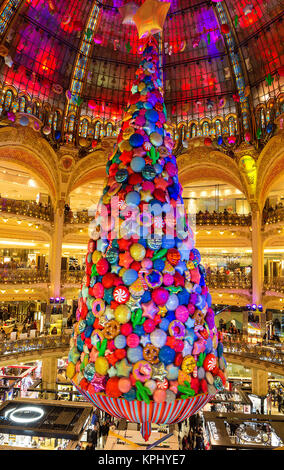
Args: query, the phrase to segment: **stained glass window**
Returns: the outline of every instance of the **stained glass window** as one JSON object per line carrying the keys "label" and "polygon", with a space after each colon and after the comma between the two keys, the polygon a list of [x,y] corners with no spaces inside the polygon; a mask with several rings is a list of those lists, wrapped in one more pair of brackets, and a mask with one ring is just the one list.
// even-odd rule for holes
{"label": "stained glass window", "polygon": [[88,129],[88,121],[85,117],[80,123],[79,128],[79,134],[80,136],[85,138],[87,137]]}
{"label": "stained glass window", "polygon": [[222,125],[220,120],[219,119],[215,121],[215,123],[216,135],[218,136],[222,135]]}
{"label": "stained glass window", "polygon": [[95,124],[95,138],[97,141],[100,137],[101,125],[99,121]]}
{"label": "stained glass window", "polygon": [[191,127],[191,131],[190,136],[191,138],[195,138],[197,135],[197,129],[196,124],[192,124]]}
{"label": "stained glass window", "polygon": [[229,127],[229,133],[230,137],[231,135],[235,135],[236,133],[236,124],[235,119],[234,117],[230,117],[228,121]]}
{"label": "stained glass window", "polygon": [[25,112],[26,108],[25,110],[26,106],[26,98],[23,96],[22,95],[19,99],[19,111],[21,112]]}
{"label": "stained glass window", "polygon": [[4,103],[4,108],[7,112],[9,110],[12,102],[13,96],[13,94],[11,90],[7,90],[5,94]]}
{"label": "stained glass window", "polygon": [[54,131],[57,130],[58,126],[58,111],[55,111],[53,117],[53,129]]}
{"label": "stained glass window", "polygon": [[203,137],[204,136],[209,136],[209,125],[207,121],[205,121],[202,126]]}
{"label": "stained glass window", "polygon": [[112,135],[112,129],[113,131],[112,127],[113,127],[111,123],[108,123],[106,129],[106,136],[109,137]]}

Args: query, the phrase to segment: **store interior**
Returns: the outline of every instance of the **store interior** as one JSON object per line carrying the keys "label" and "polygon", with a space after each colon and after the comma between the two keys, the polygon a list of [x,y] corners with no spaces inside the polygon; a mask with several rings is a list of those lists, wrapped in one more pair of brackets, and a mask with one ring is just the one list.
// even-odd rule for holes
{"label": "store interior", "polygon": [[[284,449],[284,113],[283,4],[278,0],[212,0],[208,1],[190,0],[4,0],[0,6],[0,450],[102,450],[112,453],[116,451],[267,450]],[[147,202],[150,218],[134,213]],[[150,226],[156,229],[153,239],[140,234],[143,227],[148,234]],[[181,235],[176,221],[186,221],[186,235]],[[175,226],[173,241],[169,241],[166,228]],[[117,235],[117,226],[126,228],[124,236]],[[174,221],[166,215],[178,207]],[[153,357],[146,354],[151,345]]]}

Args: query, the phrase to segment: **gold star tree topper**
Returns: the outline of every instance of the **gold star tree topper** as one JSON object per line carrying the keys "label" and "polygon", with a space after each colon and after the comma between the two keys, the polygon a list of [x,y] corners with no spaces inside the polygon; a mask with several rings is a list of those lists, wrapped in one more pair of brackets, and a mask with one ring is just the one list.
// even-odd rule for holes
{"label": "gold star tree topper", "polygon": [[137,11],[133,17],[133,21],[135,22],[138,32],[139,38],[144,38],[148,36],[148,35],[152,35],[162,31],[163,27],[168,11],[170,7],[170,2],[161,2],[157,0],[146,0]]}

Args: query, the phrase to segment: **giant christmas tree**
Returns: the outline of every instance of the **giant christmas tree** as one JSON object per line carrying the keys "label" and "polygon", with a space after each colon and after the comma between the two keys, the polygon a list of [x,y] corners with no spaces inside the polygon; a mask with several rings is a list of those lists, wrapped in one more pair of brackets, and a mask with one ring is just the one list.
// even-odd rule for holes
{"label": "giant christmas tree", "polygon": [[215,324],[210,295],[205,282],[206,277],[199,252],[194,246],[193,237],[184,209],[175,156],[172,154],[173,142],[166,128],[166,111],[158,68],[158,52],[154,39],[150,38],[146,44],[131,91],[131,95],[114,151],[107,164],[107,180],[94,222],[91,227],[91,236],[86,257],[86,273],[79,297],[77,316],[72,338],[67,375],[81,392],[96,405],[112,414],[142,423],[142,432],[146,440],[150,433],[150,422],[169,422],[180,421],[195,412],[209,400],[226,383],[225,372],[226,364]]}

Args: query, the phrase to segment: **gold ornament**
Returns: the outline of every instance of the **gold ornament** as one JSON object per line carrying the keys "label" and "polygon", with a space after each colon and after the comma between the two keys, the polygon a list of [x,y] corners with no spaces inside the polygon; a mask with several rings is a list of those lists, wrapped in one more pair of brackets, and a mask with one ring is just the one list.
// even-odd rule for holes
{"label": "gold ornament", "polygon": [[182,371],[186,373],[187,374],[191,374],[193,371],[196,365],[196,363],[195,359],[191,356],[185,356],[182,363],[181,367]]}
{"label": "gold ornament", "polygon": [[166,16],[170,7],[170,2],[161,2],[157,0],[146,0],[140,7],[132,18],[135,23],[138,31],[139,38],[146,37],[157,33],[162,31]]}

